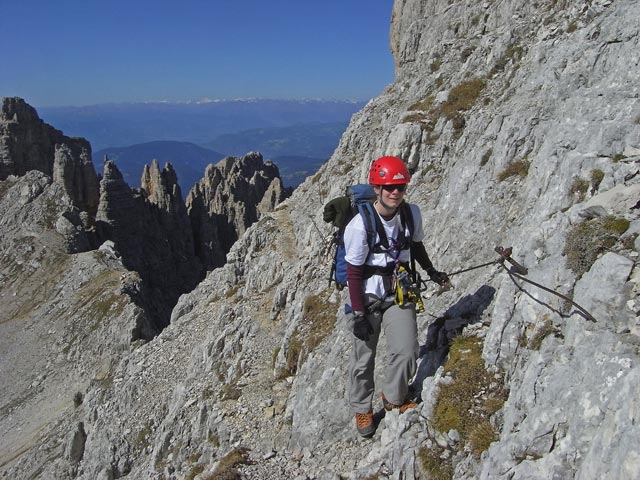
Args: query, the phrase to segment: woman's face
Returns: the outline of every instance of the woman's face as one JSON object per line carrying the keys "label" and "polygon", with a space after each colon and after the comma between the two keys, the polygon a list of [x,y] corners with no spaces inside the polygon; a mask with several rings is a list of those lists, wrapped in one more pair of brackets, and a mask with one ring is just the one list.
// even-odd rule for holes
{"label": "woman's face", "polygon": [[402,202],[404,198],[404,194],[406,190],[407,184],[399,184],[397,185],[387,185],[375,186],[374,189],[381,202],[385,207],[392,208],[397,208]]}

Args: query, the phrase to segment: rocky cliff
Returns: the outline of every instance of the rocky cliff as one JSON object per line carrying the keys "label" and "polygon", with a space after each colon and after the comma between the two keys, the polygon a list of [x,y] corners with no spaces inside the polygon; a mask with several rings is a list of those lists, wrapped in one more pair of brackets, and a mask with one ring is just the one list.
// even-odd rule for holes
{"label": "rocky cliff", "polygon": [[190,190],[186,202],[194,234],[197,254],[208,270],[225,264],[226,254],[238,238],[265,213],[270,212],[281,202],[290,195],[291,191],[282,185],[278,169],[272,162],[264,162],[261,154],[254,151],[241,158],[227,157],[215,165],[208,165],[203,178]]}
{"label": "rocky cliff", "polygon": [[[36,111],[19,99],[3,99],[3,112],[15,112],[2,118],[0,134],[6,177],[0,181],[0,242],[2,298],[0,305],[0,380],[4,386],[0,406],[2,414],[0,460],[3,468],[30,451],[34,459],[19,476],[44,476],[40,463],[59,457],[71,462],[66,470],[53,475],[74,475],[88,437],[81,418],[64,438],[57,438],[58,428],[80,407],[91,390],[114,386],[113,366],[146,341],[155,337],[169,322],[171,311],[180,295],[193,289],[204,276],[204,269],[195,252],[190,220],[171,164],[160,170],[156,161],[142,171],[142,189],[132,190],[125,184],[114,162],[106,161],[99,191],[94,167],[87,170],[97,182],[88,185],[82,175],[84,154],[74,155],[78,144],[91,151],[83,139],[69,139],[37,118]],[[239,173],[247,173],[247,188],[260,183],[261,173],[248,168]],[[272,209],[275,204],[267,205],[263,195],[259,206],[242,204],[257,219],[256,208]],[[243,194],[245,200],[253,199],[254,191]],[[272,187],[263,189],[269,193],[278,182],[271,178]],[[240,183],[237,172],[232,182]],[[41,443],[43,436],[53,441]],[[95,198],[90,204],[82,199]]]}
{"label": "rocky cliff", "polygon": [[[142,288],[139,275],[125,269],[108,244],[99,249],[68,255],[68,244],[86,241],[77,209],[62,187],[42,172],[33,170],[20,177],[12,176],[0,183],[0,253],[2,260],[0,264],[0,353],[1,357],[0,380],[3,386],[0,396],[1,427],[0,442],[0,463],[6,465],[26,452],[42,452],[42,459],[51,458],[62,454],[66,440],[50,435],[75,407],[82,403],[84,392],[96,384],[109,384],[112,380],[108,373],[119,358],[140,336],[140,331],[150,322],[145,312],[132,300]],[[38,476],[37,462],[18,477]],[[45,446],[40,440],[43,435],[54,440]]]}
{"label": "rocky cliff", "polygon": [[82,211],[94,215],[97,207],[98,199],[98,181],[91,157],[91,148],[88,142],[81,138],[72,138],[64,136],[61,132],[46,124],[38,117],[37,112],[20,98],[3,98],[0,113],[0,180],[4,180],[10,175],[22,175],[31,170],[38,170],[52,177],[56,183],[60,184],[76,206]]}
{"label": "rocky cliff", "polygon": [[[466,2],[399,0],[394,4],[390,43],[396,60],[396,81],[355,116],[330,161],[272,212],[261,217],[232,247],[225,265],[209,273],[196,289],[180,298],[168,327],[155,339],[123,353],[108,371],[113,383],[95,382],[85,388],[83,404],[70,409],[38,437],[38,446],[27,446],[2,463],[6,478],[233,478],[387,478],[622,479],[638,477],[640,438],[635,427],[639,415],[638,232],[640,139],[638,3],[630,1],[552,2]],[[432,287],[424,294],[428,312],[419,316],[420,364],[414,385],[423,403],[405,414],[387,413],[370,441],[357,437],[344,395],[350,335],[341,312],[343,296],[327,286],[326,238],[331,230],[320,222],[323,202],[342,193],[348,184],[364,180],[371,160],[386,153],[405,157],[413,172],[409,199],[420,205],[428,232],[426,246],[438,268],[452,273],[495,260],[503,261],[452,276],[455,288],[443,293]],[[513,258],[528,268],[527,275],[518,274],[493,250],[497,245],[513,247]]]}
{"label": "rocky cliff", "polygon": [[172,166],[168,163],[161,172],[155,160],[150,167],[146,166],[143,172],[140,191],[130,189],[114,163],[106,160],[101,182],[99,207],[96,217],[96,233],[100,241],[111,240],[127,269],[138,272],[144,281],[145,293],[149,299],[150,317],[156,319],[153,329],[143,332],[144,338],[152,338],[168,324],[171,310],[180,295],[193,289],[204,275],[204,268],[195,253],[193,238],[188,216]]}

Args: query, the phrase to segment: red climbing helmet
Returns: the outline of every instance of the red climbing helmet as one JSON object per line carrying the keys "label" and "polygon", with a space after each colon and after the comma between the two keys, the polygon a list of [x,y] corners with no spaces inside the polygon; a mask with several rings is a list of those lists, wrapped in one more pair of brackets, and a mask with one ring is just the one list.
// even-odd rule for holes
{"label": "red climbing helmet", "polygon": [[371,166],[369,174],[369,183],[373,185],[392,185],[405,184],[409,183],[411,177],[410,176],[404,161],[397,157],[391,156],[386,156],[376,159]]}

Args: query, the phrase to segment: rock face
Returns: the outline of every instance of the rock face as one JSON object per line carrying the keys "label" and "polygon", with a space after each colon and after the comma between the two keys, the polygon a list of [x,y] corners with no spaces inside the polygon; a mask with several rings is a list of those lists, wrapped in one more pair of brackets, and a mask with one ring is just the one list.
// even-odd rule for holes
{"label": "rock face", "polygon": [[264,162],[262,155],[254,151],[241,158],[227,157],[215,165],[209,165],[202,180],[197,183],[189,193],[186,202],[193,229],[197,254],[208,270],[223,265],[228,251],[238,238],[243,235],[247,228],[258,220],[261,215],[271,211],[292,192],[283,187],[277,167],[270,162]]}
{"label": "rock face", "polygon": [[[250,226],[230,250],[225,265],[209,273],[196,289],[178,299],[170,324],[156,339],[122,354],[108,381],[86,385],[83,405],[61,417],[32,444],[4,458],[2,468],[8,478],[217,478],[242,474],[246,478],[336,478],[625,479],[639,476],[637,419],[640,414],[639,320],[638,213],[640,139],[638,2],[464,2],[405,0],[394,3],[391,42],[396,61],[396,81],[356,115],[327,166],[299,187],[288,200]],[[407,159],[413,173],[408,199],[421,206],[427,232],[426,247],[438,269],[452,272],[496,260],[495,245],[513,246],[514,259],[528,267],[527,279],[555,290],[591,313],[592,320],[570,302],[528,283],[496,264],[453,276],[453,290],[424,292],[427,312],[418,317],[421,356],[415,386],[423,402],[409,413],[386,413],[371,441],[358,438],[344,393],[351,336],[342,313],[343,295],[327,287],[329,227],[321,224],[322,203],[342,193],[347,185],[363,181],[372,160],[387,153]],[[439,415],[449,387],[456,382],[456,367],[444,365],[451,339],[461,334],[480,347],[458,350],[459,364],[476,364],[478,377],[489,377],[488,390],[503,390],[502,400],[487,414],[486,390],[456,398],[482,414],[476,423],[482,431],[440,426]],[[229,466],[244,448],[249,448],[252,464]],[[385,348],[381,343],[376,377],[382,377]]]}
{"label": "rock face", "polygon": [[38,170],[52,177],[56,183],[60,184],[72,200],[75,206],[93,216],[96,211],[98,199],[98,181],[91,157],[91,147],[85,139],[67,137],[41,120],[34,109],[19,98],[2,98],[2,107],[0,113],[0,180],[4,180],[10,175],[23,175],[30,170]]}
{"label": "rock face", "polygon": [[[91,152],[83,139],[69,139],[39,120],[34,110],[19,99],[5,99],[1,135],[5,177],[0,180],[0,285],[0,365],[0,380],[5,387],[0,396],[0,460],[3,470],[29,450],[31,460],[23,464],[17,476],[36,477],[44,474],[39,465],[53,454],[57,460],[55,477],[76,477],[91,456],[96,437],[88,438],[83,418],[84,404],[94,394],[117,383],[112,374],[116,365],[147,340],[157,336],[169,322],[171,310],[180,295],[193,289],[205,273],[195,253],[191,225],[172,166],[167,164],[161,171],[156,161],[143,170],[141,190],[130,190],[113,162],[106,162],[98,201],[97,182],[92,188],[83,175],[84,155]],[[276,184],[274,180],[261,198],[265,209]],[[53,435],[64,425],[62,435],[51,443],[40,441]],[[66,421],[74,417],[73,427],[66,431]],[[109,472],[129,468],[116,464]],[[263,188],[257,173],[253,182]],[[161,400],[164,386],[156,394]],[[172,362],[174,357],[170,354],[165,361]]]}
{"label": "rock face", "polygon": [[168,163],[161,172],[156,161],[144,169],[140,191],[130,189],[114,163],[106,160],[100,187],[100,200],[96,220],[97,235],[101,242],[108,240],[113,241],[125,267],[139,273],[144,282],[148,304],[153,306],[151,317],[156,319],[156,323],[151,330],[143,333],[144,338],[152,338],[168,324],[171,310],[180,295],[193,289],[205,274],[201,264],[195,255],[193,238],[187,213],[173,167]]}
{"label": "rock face", "polygon": [[[25,451],[31,451],[38,460],[33,465],[45,460],[51,452],[62,457],[64,447],[59,439],[45,448],[38,441],[57,423],[75,416],[86,391],[92,383],[106,385],[112,382],[112,372],[122,352],[132,348],[148,320],[145,313],[132,299],[130,293],[140,290],[140,277],[127,271],[116,257],[106,249],[87,251],[73,255],[68,254],[68,235],[72,227],[77,229],[74,239],[82,235],[82,227],[71,222],[78,211],[61,186],[39,171],[31,170],[21,177],[11,176],[0,183],[0,285],[0,380],[5,387],[0,390],[0,464],[4,466]],[[73,464],[82,457],[82,429],[73,437],[67,457]],[[31,477],[38,475],[37,469],[29,468],[18,476]]]}

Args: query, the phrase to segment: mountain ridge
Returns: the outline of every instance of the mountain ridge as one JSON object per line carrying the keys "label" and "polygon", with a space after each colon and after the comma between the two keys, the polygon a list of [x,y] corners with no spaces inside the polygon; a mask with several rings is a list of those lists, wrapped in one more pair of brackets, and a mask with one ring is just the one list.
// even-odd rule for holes
{"label": "mountain ridge", "polygon": [[[626,479],[640,472],[637,393],[640,388],[640,272],[637,267],[640,225],[637,209],[640,130],[638,3],[626,0],[584,2],[464,2],[405,0],[394,2],[390,45],[396,61],[396,82],[354,115],[332,158],[280,205],[249,227],[230,250],[225,264],[209,273],[194,290],[180,297],[167,327],[155,339],[126,346],[101,369],[88,368],[84,401],[75,407],[70,397],[63,417],[2,468],[13,478],[209,478],[224,475],[249,478],[335,478]],[[355,431],[345,392],[351,336],[343,310],[344,293],[327,287],[329,227],[321,222],[323,202],[342,194],[347,185],[365,180],[371,161],[384,154],[404,157],[413,173],[407,199],[422,206],[428,251],[438,269],[450,272],[494,260],[495,265],[453,276],[454,289],[444,292],[428,289],[424,294],[427,312],[418,316],[418,339],[421,346],[417,383],[422,403],[404,414],[385,412],[372,439],[362,440]],[[516,277],[498,263],[495,246],[513,246],[513,258],[529,269],[526,278],[572,299],[594,315],[595,323],[561,299]],[[457,397],[447,394],[458,382],[458,366],[478,366],[472,378],[489,378],[485,388]],[[453,350],[452,341],[469,341],[472,347]],[[501,398],[487,396],[487,390],[504,390]],[[13,426],[18,412],[8,409]],[[376,394],[374,412],[383,408]],[[456,423],[457,415],[475,414]],[[376,380],[385,373],[377,366]],[[457,355],[455,366],[446,362]]]}
{"label": "mountain ridge", "polygon": [[[96,170],[100,170],[104,166],[105,157],[117,164],[127,184],[137,189],[140,185],[140,175],[145,165],[157,160],[160,164],[169,163],[175,168],[184,197],[200,178],[208,165],[216,163],[227,156],[188,142],[156,141],[124,147],[103,149],[92,154],[93,163]],[[299,155],[283,155],[266,157],[278,166],[281,177],[288,188],[295,188],[303,182],[305,178],[316,173],[322,164],[326,162],[326,158],[315,158]]]}
{"label": "mountain ridge", "polygon": [[207,166],[211,163],[215,163],[224,158],[224,154],[187,142],[164,141],[161,140],[122,147],[109,147],[93,153],[93,162],[97,170],[102,167],[105,157],[116,162],[125,180],[133,189],[140,186],[142,170],[146,164],[150,164],[153,160],[157,160],[160,164],[170,163],[175,168],[184,197],[197,181],[201,178]]}
{"label": "mountain ridge", "polygon": [[202,145],[220,135],[255,128],[286,126],[317,121],[323,122],[347,121],[365,102],[328,101],[269,100],[231,101],[196,104],[155,103],[111,104],[77,107],[45,107],[39,110],[43,119],[59,128],[68,135],[83,137],[89,140],[95,150],[116,145],[130,145],[159,140],[183,141]]}

